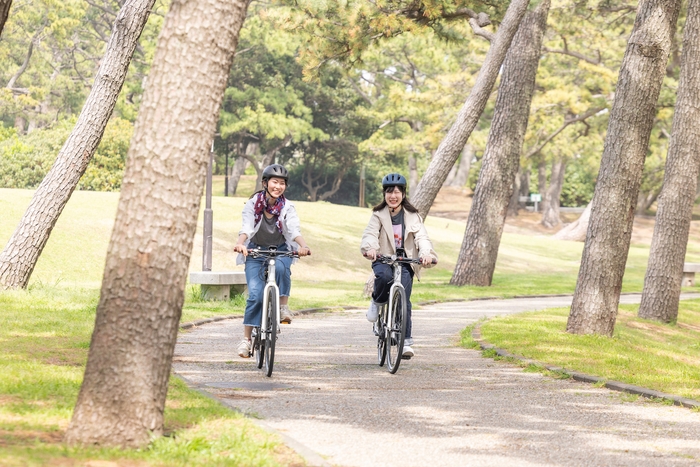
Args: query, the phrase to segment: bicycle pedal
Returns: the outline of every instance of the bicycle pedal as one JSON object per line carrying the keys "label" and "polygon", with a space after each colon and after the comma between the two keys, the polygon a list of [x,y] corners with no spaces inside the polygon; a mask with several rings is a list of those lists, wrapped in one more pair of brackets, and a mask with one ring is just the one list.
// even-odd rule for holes
{"label": "bicycle pedal", "polygon": [[400,359],[405,360],[409,360],[413,357],[409,356],[402,356],[402,358]]}

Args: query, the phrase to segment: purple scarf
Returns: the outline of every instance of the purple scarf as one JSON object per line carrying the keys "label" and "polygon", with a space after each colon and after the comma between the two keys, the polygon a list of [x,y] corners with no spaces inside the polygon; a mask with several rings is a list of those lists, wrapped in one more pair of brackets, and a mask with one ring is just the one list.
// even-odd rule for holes
{"label": "purple scarf", "polygon": [[275,216],[278,216],[276,224],[280,232],[283,233],[283,228],[280,216],[282,210],[285,204],[286,200],[284,196],[280,196],[272,206],[268,204],[265,191],[261,191],[256,196],[254,208],[254,218],[256,226],[259,223],[263,215],[263,210]]}

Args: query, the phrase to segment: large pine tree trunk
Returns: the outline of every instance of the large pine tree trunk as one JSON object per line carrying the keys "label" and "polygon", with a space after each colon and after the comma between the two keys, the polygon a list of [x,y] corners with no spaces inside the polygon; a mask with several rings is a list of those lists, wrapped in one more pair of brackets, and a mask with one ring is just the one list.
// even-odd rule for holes
{"label": "large pine tree trunk", "polygon": [[560,214],[560,197],[563,185],[564,175],[566,167],[566,160],[560,157],[553,161],[549,186],[546,191],[543,199],[542,208],[542,218],[541,222],[545,227],[550,228],[556,227],[561,223]]}
{"label": "large pine tree trunk", "polygon": [[126,76],[132,55],[155,0],[128,0],[121,9],[115,21],[111,37],[97,73],[90,93],[84,105],[75,127],[59,153],[55,162],[38,188],[18,226],[0,255],[0,288],[26,288],[32,272],[56,222],[90,161],[101,139]]}
{"label": "large pine tree trunk", "polygon": [[526,11],[529,0],[513,0],[510,4],[502,22],[485,58],[475,84],[448,133],[442,141],[411,198],[411,202],[416,207],[423,218],[427,217],[430,209],[440,189],[477,123],[486,105],[511,42]]}
{"label": "large pine tree trunk", "polygon": [[671,38],[675,30],[680,4],[680,0],[642,0],[621,66],[596,187],[593,200],[590,220],[575,292],[567,324],[567,332],[578,334],[593,334],[612,335],[616,318],[623,276],[628,253],[635,210],[645,156],[656,111],[656,105],[670,52]]}
{"label": "large pine tree trunk", "polygon": [[678,95],[675,108],[673,128],[666,164],[664,184],[659,199],[655,225],[641,303],[638,317],[665,322],[674,322],[677,318],[683,266],[685,256],[700,165],[700,133],[696,130],[700,118],[700,0],[690,0],[684,34]]}
{"label": "large pine tree trunk", "polygon": [[0,0],[0,35],[3,30],[8,17],[10,8],[12,4],[12,0]]}
{"label": "large pine tree trunk", "polygon": [[232,59],[247,6],[247,0],[173,0],[160,36],[130,147],[115,224],[108,252],[97,315],[84,379],[66,439],[71,443],[142,446],[163,430],[163,414],[168,381],[184,296],[184,290],[211,143]]}
{"label": "large pine tree trunk", "polygon": [[491,284],[506,215],[506,211],[514,188],[514,181],[519,165],[522,146],[527,125],[541,48],[550,2],[543,0],[535,9],[525,15],[505,59],[489,137],[482,161],[482,166],[468,219],[463,242],[454,273],[450,283],[454,285],[472,285],[487,286]]}

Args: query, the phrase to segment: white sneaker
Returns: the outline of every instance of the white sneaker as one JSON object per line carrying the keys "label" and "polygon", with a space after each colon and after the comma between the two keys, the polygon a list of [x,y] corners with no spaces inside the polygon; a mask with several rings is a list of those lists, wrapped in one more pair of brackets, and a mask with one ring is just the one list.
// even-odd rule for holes
{"label": "white sneaker", "polygon": [[290,309],[288,305],[281,305],[280,308],[280,322],[286,324],[290,324],[292,321],[293,314]]}
{"label": "white sneaker", "polygon": [[368,321],[373,322],[373,323],[377,321],[380,308],[380,305],[371,300],[369,307],[366,313],[366,317]]}
{"label": "white sneaker", "polygon": [[414,345],[414,343],[413,338],[405,338],[404,342],[404,346],[410,346]]}
{"label": "white sneaker", "polygon": [[414,356],[415,354],[413,350],[410,345],[404,344],[403,352],[402,354],[402,358],[410,358]]}
{"label": "white sneaker", "polygon": [[243,358],[250,358],[251,354],[252,345],[250,340],[245,339],[244,338],[238,346],[237,351],[239,356]]}

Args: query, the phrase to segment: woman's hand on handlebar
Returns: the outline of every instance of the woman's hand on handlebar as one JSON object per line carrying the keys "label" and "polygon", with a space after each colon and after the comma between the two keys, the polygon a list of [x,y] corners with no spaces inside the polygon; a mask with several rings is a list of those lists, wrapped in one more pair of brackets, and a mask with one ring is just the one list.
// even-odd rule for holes
{"label": "woman's hand on handlebar", "polygon": [[307,246],[303,246],[305,247],[300,247],[297,252],[298,252],[299,257],[303,257],[306,256],[311,255],[311,251],[309,247]]}
{"label": "woman's hand on handlebar", "polygon": [[435,260],[429,256],[424,256],[420,258],[421,264],[426,267],[433,264],[437,264],[437,260]]}
{"label": "woman's hand on handlebar", "polygon": [[376,261],[377,257],[377,251],[374,249],[368,249],[364,254],[364,256],[368,259],[372,261]]}
{"label": "woman's hand on handlebar", "polygon": [[242,253],[245,258],[248,254],[248,250],[245,245],[241,244],[236,244],[233,249],[236,252]]}

